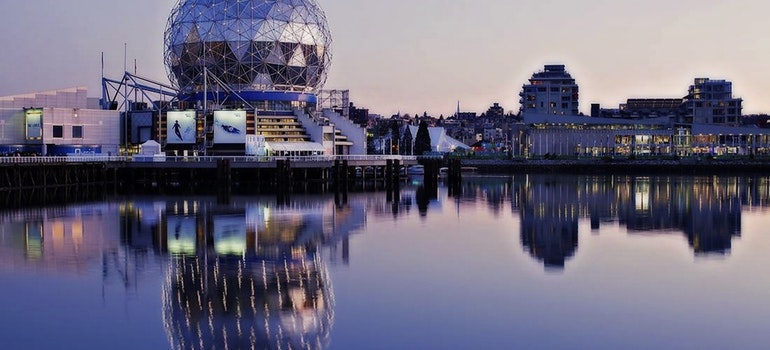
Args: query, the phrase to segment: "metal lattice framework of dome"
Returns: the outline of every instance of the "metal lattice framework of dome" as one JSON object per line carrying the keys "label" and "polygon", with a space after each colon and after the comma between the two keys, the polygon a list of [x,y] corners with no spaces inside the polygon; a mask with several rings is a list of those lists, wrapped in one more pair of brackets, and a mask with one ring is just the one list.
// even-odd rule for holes
{"label": "metal lattice framework of dome", "polygon": [[324,13],[315,0],[180,0],[171,13],[164,36],[165,42],[165,62],[170,81],[183,93],[198,93],[204,90],[206,70],[226,84],[227,88],[237,91],[276,91],[313,92],[319,90],[325,82],[328,68],[331,62],[331,47],[332,41]]}

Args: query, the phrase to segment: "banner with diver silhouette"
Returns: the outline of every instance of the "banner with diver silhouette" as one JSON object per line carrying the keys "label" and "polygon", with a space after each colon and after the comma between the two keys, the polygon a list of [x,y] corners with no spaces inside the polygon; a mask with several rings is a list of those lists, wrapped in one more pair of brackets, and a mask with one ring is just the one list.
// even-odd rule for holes
{"label": "banner with diver silhouette", "polygon": [[245,144],[246,138],[246,111],[239,110],[237,111],[214,111],[214,133],[213,142],[217,144]]}
{"label": "banner with diver silhouette", "polygon": [[196,111],[192,110],[190,111],[171,111],[167,112],[167,127],[166,144],[194,144],[196,141]]}
{"label": "banner with diver silhouette", "polygon": [[167,217],[167,246],[169,253],[181,255],[193,255],[196,253],[197,243],[197,220],[195,216],[171,215]]}

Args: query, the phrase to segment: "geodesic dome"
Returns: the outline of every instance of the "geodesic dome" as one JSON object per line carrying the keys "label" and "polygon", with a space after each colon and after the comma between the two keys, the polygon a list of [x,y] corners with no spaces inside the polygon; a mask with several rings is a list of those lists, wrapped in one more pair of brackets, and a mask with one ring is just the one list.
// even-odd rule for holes
{"label": "geodesic dome", "polygon": [[331,60],[331,38],[324,13],[315,0],[180,0],[171,13],[164,36],[165,42],[165,62],[170,81],[185,94],[204,91],[204,69],[234,90],[268,90],[310,92],[318,90],[323,86]]}

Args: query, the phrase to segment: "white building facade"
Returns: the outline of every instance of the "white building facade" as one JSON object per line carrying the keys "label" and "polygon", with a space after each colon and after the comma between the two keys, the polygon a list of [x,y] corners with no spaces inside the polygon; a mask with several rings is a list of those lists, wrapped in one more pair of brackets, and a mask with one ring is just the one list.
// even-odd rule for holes
{"label": "white building facade", "polygon": [[78,154],[118,154],[122,129],[120,111],[99,109],[98,100],[87,97],[87,90],[83,88],[66,89],[0,98],[0,153],[4,155],[23,154],[55,155]]}

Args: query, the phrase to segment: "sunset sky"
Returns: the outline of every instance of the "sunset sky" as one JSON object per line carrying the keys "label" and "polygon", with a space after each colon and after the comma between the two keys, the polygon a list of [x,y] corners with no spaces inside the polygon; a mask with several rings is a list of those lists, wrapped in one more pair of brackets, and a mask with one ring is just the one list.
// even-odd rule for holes
{"label": "sunset sky", "polygon": [[[534,72],[542,69],[544,64],[564,64],[580,86],[580,112],[589,113],[591,102],[611,107],[634,97],[683,97],[695,77],[732,80],[734,94],[744,99],[744,113],[770,113],[770,44],[766,22],[770,3],[758,0],[686,0],[668,1],[550,0],[530,1],[456,0],[448,1],[430,0],[344,1],[318,0],[326,14],[334,40],[333,61],[326,89],[350,89],[351,101],[378,114],[408,113],[453,114],[459,99],[463,111],[483,112],[496,101],[507,110],[518,111],[520,88]],[[136,59],[139,76],[167,81],[163,60],[163,35],[167,18],[176,0],[99,1],[89,0],[74,2],[5,0],[0,15],[0,96],[86,85],[91,96],[100,95],[101,53],[105,56],[105,75],[119,79],[124,66],[124,43],[131,72]]]}

